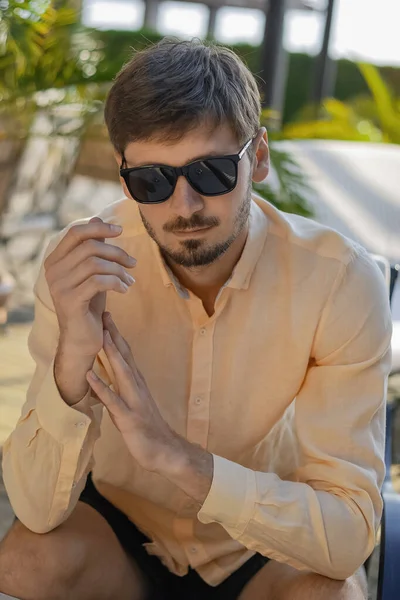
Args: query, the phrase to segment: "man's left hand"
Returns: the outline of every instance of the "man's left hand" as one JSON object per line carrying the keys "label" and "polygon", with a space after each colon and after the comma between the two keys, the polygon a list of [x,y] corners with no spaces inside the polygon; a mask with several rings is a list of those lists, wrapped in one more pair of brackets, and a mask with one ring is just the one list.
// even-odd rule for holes
{"label": "man's left hand", "polygon": [[109,361],[114,374],[114,391],[109,387],[90,370],[88,374],[87,380],[99,399],[106,408],[114,424],[120,432],[131,454],[143,468],[149,471],[155,471],[169,458],[165,455],[174,450],[179,443],[179,437],[162,417],[158,408],[141,373],[137,367],[128,343],[122,336],[109,313],[104,313],[103,320],[103,347]]}
{"label": "man's left hand", "polygon": [[157,472],[169,479],[188,494],[200,502],[204,501],[211,485],[213,468],[212,455],[198,446],[192,444],[174,432],[163,418],[133,357],[129,345],[119,332],[110,313],[104,313],[103,320],[104,331],[103,346],[114,375],[114,391],[108,386],[92,371],[88,372],[87,379],[91,387],[106,408],[113,422],[121,434],[133,458],[146,470]]}

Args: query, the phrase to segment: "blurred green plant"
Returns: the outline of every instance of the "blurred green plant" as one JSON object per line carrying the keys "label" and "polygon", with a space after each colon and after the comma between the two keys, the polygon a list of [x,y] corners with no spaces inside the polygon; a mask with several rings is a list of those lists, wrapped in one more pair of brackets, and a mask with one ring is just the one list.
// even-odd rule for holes
{"label": "blurred green plant", "polygon": [[79,20],[79,12],[74,0],[0,0],[0,139],[23,139],[28,136],[33,120],[39,111],[46,110],[50,113],[52,108],[73,102],[81,102],[83,109],[88,107],[91,95],[85,84],[95,68],[93,64],[100,61],[100,55],[90,51],[96,48],[96,43],[92,38],[92,32],[81,27]]}
{"label": "blurred green plant", "polygon": [[[321,107],[307,106],[301,111],[294,122],[286,124],[276,137],[283,139],[334,139],[371,142],[400,143],[400,98],[396,98],[376,67],[372,65],[362,63],[358,66],[371,94],[359,96],[345,103],[333,98],[326,98]],[[263,122],[270,118],[269,112],[264,110],[262,118]],[[320,118],[313,118],[316,112],[320,114]]]}
{"label": "blurred green plant", "polygon": [[74,74],[82,76],[78,56],[77,40],[72,35],[78,31],[78,14],[69,0],[0,0],[0,91],[3,100],[29,95],[38,90],[54,87],[64,86],[66,80],[71,80]]}
{"label": "blurred green plant", "polygon": [[260,184],[253,184],[253,189],[260,195],[279,209],[285,212],[298,214],[307,217],[314,217],[314,212],[308,200],[313,191],[306,177],[300,168],[297,162],[290,153],[284,150],[280,149],[272,143],[270,146],[270,157],[272,169],[276,176],[277,182],[277,186],[273,186],[267,181]]}

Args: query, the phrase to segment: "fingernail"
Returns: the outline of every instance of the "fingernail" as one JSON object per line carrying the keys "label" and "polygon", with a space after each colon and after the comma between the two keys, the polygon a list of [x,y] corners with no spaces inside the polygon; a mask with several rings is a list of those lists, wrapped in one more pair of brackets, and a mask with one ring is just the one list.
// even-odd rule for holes
{"label": "fingernail", "polygon": [[99,379],[93,370],[90,370],[88,373],[89,377],[95,381],[97,381]]}
{"label": "fingernail", "polygon": [[122,227],[118,225],[110,225],[111,232],[112,231],[118,233],[122,232]]}
{"label": "fingernail", "polygon": [[129,263],[133,265],[136,265],[137,264],[137,260],[134,257],[130,256],[129,257]]}
{"label": "fingernail", "polygon": [[126,278],[130,285],[131,285],[136,281],[131,275],[127,273],[126,276]]}

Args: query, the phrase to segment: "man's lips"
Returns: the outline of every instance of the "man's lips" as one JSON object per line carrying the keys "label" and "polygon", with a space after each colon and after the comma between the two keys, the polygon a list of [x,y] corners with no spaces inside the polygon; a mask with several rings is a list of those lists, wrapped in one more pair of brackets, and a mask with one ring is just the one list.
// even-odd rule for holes
{"label": "man's lips", "polygon": [[189,230],[179,231],[177,231],[173,232],[177,235],[186,235],[201,234],[201,233],[211,229],[211,227],[209,226],[207,227]]}

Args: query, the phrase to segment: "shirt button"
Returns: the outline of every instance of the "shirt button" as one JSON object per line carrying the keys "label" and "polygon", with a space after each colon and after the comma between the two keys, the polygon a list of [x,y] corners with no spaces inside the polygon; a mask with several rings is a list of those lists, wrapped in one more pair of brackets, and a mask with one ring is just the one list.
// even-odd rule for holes
{"label": "shirt button", "polygon": [[190,548],[190,552],[193,554],[197,553],[197,551],[198,551],[196,547],[194,547],[194,546]]}
{"label": "shirt button", "polygon": [[75,423],[75,427],[80,428],[81,428],[85,427],[85,423],[83,422],[77,422],[79,423]]}
{"label": "shirt button", "polygon": [[75,480],[72,484],[72,488],[75,488],[76,487],[76,483]]}
{"label": "shirt button", "polygon": [[207,329],[203,328],[201,330],[200,328],[200,333],[203,337],[206,333],[206,330]]}
{"label": "shirt button", "polygon": [[201,397],[197,397],[196,399],[195,397],[195,403],[198,405],[200,405],[202,401],[202,398]]}

